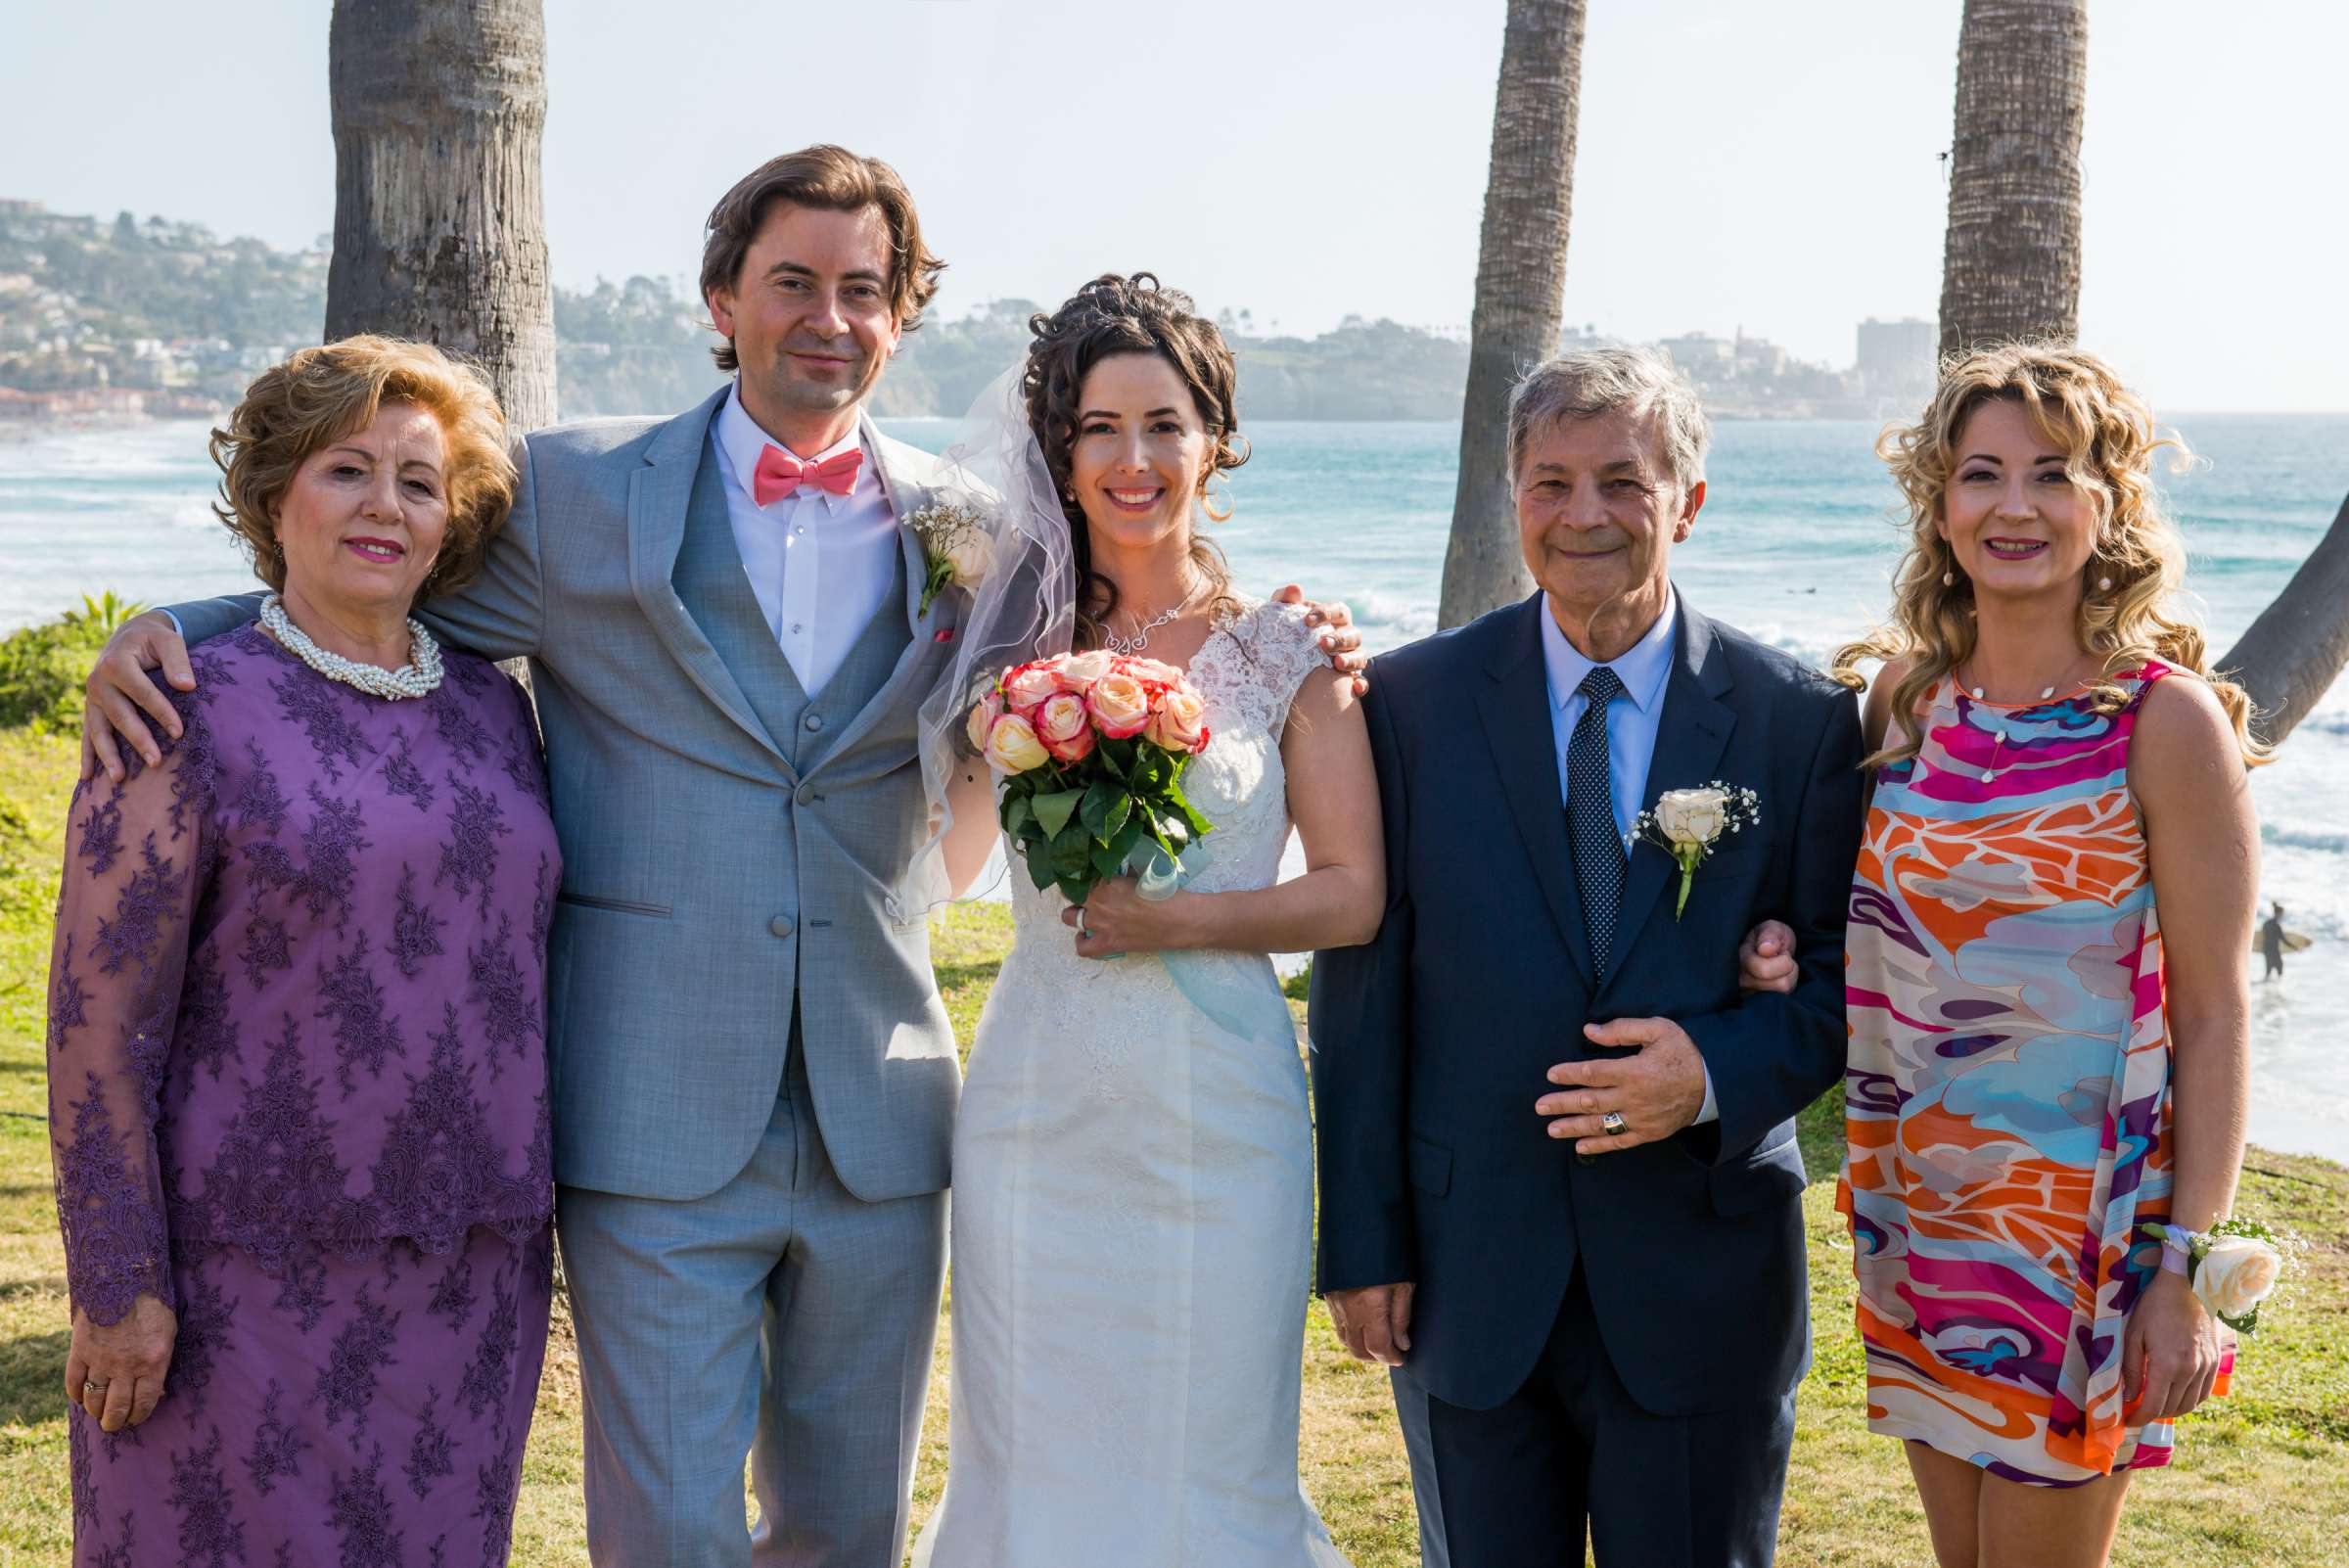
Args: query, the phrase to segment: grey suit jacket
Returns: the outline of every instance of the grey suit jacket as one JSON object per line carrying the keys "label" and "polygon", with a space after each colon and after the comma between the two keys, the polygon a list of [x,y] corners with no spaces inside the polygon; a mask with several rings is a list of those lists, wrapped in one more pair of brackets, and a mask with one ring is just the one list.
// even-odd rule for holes
{"label": "grey suit jacket", "polygon": [[[602,420],[535,432],[518,445],[519,497],[478,579],[420,612],[435,631],[492,659],[530,659],[565,867],[549,965],[556,1178],[564,1185],[673,1200],[714,1192],[746,1165],[769,1121],[796,1028],[825,1146],[845,1186],[871,1202],[944,1187],[959,1081],[953,1036],[934,983],[924,911],[899,907],[895,896],[927,823],[915,750],[917,707],[946,667],[963,599],[950,591],[919,613],[923,556],[905,531],[901,604],[886,603],[840,672],[812,701],[800,688],[763,623],[735,551],[708,434],[725,391],[668,421]],[[942,479],[936,459],[866,427],[863,439],[900,519],[922,507]],[[251,598],[174,607],[191,644],[252,618]]]}

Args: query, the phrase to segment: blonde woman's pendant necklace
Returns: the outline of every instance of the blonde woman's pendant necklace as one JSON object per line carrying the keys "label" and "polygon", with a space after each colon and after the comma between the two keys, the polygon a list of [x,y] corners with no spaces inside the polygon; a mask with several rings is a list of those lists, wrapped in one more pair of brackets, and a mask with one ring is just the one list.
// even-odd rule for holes
{"label": "blonde woman's pendant necklace", "polygon": [[[2005,715],[2002,715],[1999,726],[1992,731],[1994,739],[1993,757],[1980,775],[1980,781],[1984,783],[1993,782],[2001,762],[2004,745],[2006,738]],[[1971,698],[1978,702],[1985,701],[1985,688],[1978,684],[1969,684],[1966,688]],[[2056,685],[2050,684],[2043,688],[2039,696],[2041,702],[2051,700],[2055,695]]]}
{"label": "blonde woman's pendant necklace", "polygon": [[376,696],[392,700],[428,697],[442,681],[443,668],[438,643],[414,618],[407,621],[411,641],[410,663],[395,671],[354,661],[324,649],[295,625],[285,612],[280,595],[265,596],[259,614],[259,623],[287,650],[319,674]]}

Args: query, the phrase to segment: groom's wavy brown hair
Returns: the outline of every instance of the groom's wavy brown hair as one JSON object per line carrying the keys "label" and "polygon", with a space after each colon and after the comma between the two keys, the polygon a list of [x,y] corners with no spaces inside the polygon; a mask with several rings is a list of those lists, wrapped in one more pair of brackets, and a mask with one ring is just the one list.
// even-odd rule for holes
{"label": "groom's wavy brown hair", "polygon": [[[1248,447],[1237,430],[1235,357],[1215,323],[1198,312],[1189,295],[1162,287],[1153,273],[1137,272],[1131,278],[1108,273],[1087,284],[1054,312],[1035,314],[1022,385],[1030,427],[1040,445],[1070,527],[1075,582],[1076,645],[1082,650],[1101,646],[1118,602],[1117,586],[1091,567],[1089,534],[1082,511],[1070,490],[1080,399],[1085,376],[1101,360],[1118,354],[1151,353],[1167,361],[1185,382],[1213,445],[1197,484],[1201,508],[1212,522],[1231,515],[1209,489],[1213,478],[1247,461]],[[1239,612],[1227,560],[1218,545],[1193,530],[1189,545],[1191,564],[1210,589],[1210,617],[1217,622]]]}
{"label": "groom's wavy brown hair", "polygon": [[[892,312],[904,332],[918,329],[921,313],[935,296],[945,262],[926,247],[912,196],[904,181],[889,163],[829,144],[819,144],[772,159],[743,178],[717,202],[708,220],[699,290],[705,301],[714,290],[735,286],[745,256],[775,204],[783,202],[819,210],[854,212],[869,207],[882,212],[892,243],[890,289]],[[732,341],[726,339],[711,349],[720,370],[731,374],[739,367]]]}

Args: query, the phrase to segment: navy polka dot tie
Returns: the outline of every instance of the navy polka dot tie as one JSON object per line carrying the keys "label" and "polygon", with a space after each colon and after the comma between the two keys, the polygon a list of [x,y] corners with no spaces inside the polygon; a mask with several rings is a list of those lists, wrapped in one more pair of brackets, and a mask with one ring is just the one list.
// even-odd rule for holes
{"label": "navy polka dot tie", "polygon": [[1577,690],[1588,702],[1571,734],[1568,752],[1568,807],[1577,883],[1595,975],[1601,982],[1607,976],[1626,869],[1626,850],[1613,810],[1606,719],[1609,704],[1626,689],[1611,668],[1599,665],[1589,670]]}

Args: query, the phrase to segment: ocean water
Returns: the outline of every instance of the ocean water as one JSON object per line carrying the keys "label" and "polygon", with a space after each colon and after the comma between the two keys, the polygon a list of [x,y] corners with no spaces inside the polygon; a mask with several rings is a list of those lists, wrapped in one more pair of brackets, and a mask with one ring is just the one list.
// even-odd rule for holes
{"label": "ocean water", "polygon": [[[1897,497],[1872,452],[1873,427],[1858,422],[1724,423],[1710,462],[1710,498],[1692,537],[1675,552],[1675,575],[1690,604],[1819,663],[1881,610],[1898,543]],[[1243,586],[1263,593],[1287,580],[1350,604],[1374,651],[1432,632],[1455,474],[1455,424],[1262,424],[1250,428],[1255,456],[1230,480],[1237,513],[1218,530]],[[151,603],[250,587],[250,571],[207,507],[213,482],[202,424],[161,422],[105,428],[0,432],[0,630],[56,614],[102,587]],[[2313,939],[2277,985],[2254,985],[2252,1137],[2268,1146],[2349,1158],[2349,679],[2342,680],[2253,782],[2263,823],[2262,898],[2283,901],[2288,925]],[[2172,417],[2202,461],[2163,482],[2189,540],[2191,584],[2214,648],[2223,651],[2284,582],[2349,493],[2349,415]],[[890,421],[893,434],[935,450],[952,438],[950,421]]]}

